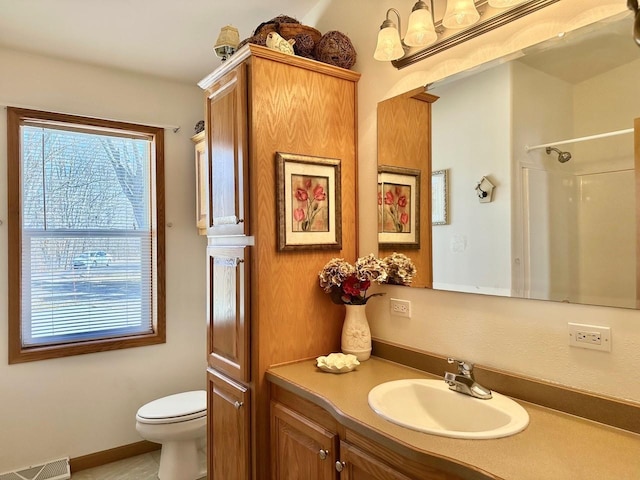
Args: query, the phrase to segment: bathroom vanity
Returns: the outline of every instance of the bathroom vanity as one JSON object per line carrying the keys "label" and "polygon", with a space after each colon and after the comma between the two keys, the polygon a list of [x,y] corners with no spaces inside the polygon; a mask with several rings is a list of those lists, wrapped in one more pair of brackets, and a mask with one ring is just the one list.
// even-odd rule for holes
{"label": "bathroom vanity", "polygon": [[[375,386],[388,381],[410,378],[438,378],[430,374],[373,356],[351,372],[337,375],[320,371],[312,359],[271,368],[266,374],[272,386],[271,421],[273,479],[295,478],[357,480],[364,479],[381,480],[404,479],[427,480],[492,479],[515,480],[567,480],[640,479],[640,438],[638,434],[615,428],[530,403],[518,401],[530,415],[530,423],[523,432],[504,438],[481,440],[456,439],[422,433],[390,423],[376,414],[367,404],[367,394]],[[299,477],[291,477],[291,472],[299,472]]]}

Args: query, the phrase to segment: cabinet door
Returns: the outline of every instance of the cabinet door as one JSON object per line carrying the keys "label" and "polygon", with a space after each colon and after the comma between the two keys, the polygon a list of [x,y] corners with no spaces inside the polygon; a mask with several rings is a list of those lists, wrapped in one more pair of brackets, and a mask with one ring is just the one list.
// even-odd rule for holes
{"label": "cabinet door", "polygon": [[208,262],[208,273],[207,277],[208,297],[207,307],[208,325],[208,365],[240,381],[249,381],[249,355],[250,347],[249,322],[249,275],[250,247],[211,247],[207,247]]}
{"label": "cabinet door", "polygon": [[227,378],[212,369],[208,369],[208,427],[207,431],[208,451],[208,478],[215,480],[248,480],[250,473],[250,393],[247,388]]}
{"label": "cabinet door", "polygon": [[207,231],[208,235],[249,235],[248,200],[244,198],[247,191],[248,142],[246,66],[241,64],[218,81],[207,92],[207,129],[209,165],[209,213]]}
{"label": "cabinet door", "polygon": [[276,402],[271,403],[271,432],[272,480],[334,480],[338,477],[335,467],[337,448],[337,435],[303,416]]}
{"label": "cabinet door", "polygon": [[208,203],[207,184],[207,161],[205,136],[203,131],[193,136],[192,139],[195,144],[195,165],[196,187],[196,224],[199,235],[206,235],[207,227],[207,208]]}
{"label": "cabinet door", "polygon": [[[391,467],[365,452],[342,441],[340,443],[340,461],[342,465],[341,480],[412,480],[411,478],[397,472]],[[420,480],[434,479],[439,478],[443,479],[446,477],[439,477],[423,476]]]}

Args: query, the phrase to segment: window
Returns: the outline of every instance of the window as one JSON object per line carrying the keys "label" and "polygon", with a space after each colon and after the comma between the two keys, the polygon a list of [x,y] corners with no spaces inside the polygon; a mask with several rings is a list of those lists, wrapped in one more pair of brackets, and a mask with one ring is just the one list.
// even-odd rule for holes
{"label": "window", "polygon": [[164,271],[164,217],[163,130],[159,128],[15,108],[7,108],[8,144],[9,269],[9,362],[14,363],[165,342]]}

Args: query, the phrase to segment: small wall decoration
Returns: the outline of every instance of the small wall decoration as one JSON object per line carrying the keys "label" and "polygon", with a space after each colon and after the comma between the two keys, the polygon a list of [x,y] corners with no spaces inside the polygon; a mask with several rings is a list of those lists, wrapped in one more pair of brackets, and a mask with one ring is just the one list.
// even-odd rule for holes
{"label": "small wall decoration", "polygon": [[386,247],[401,248],[420,248],[420,170],[398,167],[381,165],[378,169],[378,236],[379,244]]}
{"label": "small wall decoration", "polygon": [[449,224],[448,213],[448,170],[441,170],[432,172],[432,225],[445,225]]}
{"label": "small wall decoration", "polygon": [[278,205],[278,250],[319,249],[342,249],[341,232],[341,179],[340,160],[277,152],[276,157],[277,167]]}

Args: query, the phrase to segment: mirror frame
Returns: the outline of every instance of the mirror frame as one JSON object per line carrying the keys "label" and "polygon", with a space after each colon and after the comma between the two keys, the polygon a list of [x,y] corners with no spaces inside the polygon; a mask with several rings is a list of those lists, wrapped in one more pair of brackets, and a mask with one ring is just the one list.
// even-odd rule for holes
{"label": "mirror frame", "polygon": [[[401,69],[413,64],[438,53],[509,23],[552,4],[559,2],[561,0],[530,0],[497,14],[479,22],[474,25],[455,34],[438,41],[434,44],[413,53],[407,54],[399,59],[391,61],[392,65],[398,69]],[[442,21],[438,21],[435,26],[437,32],[442,30]],[[483,1],[477,6],[486,6],[488,1]]]}

